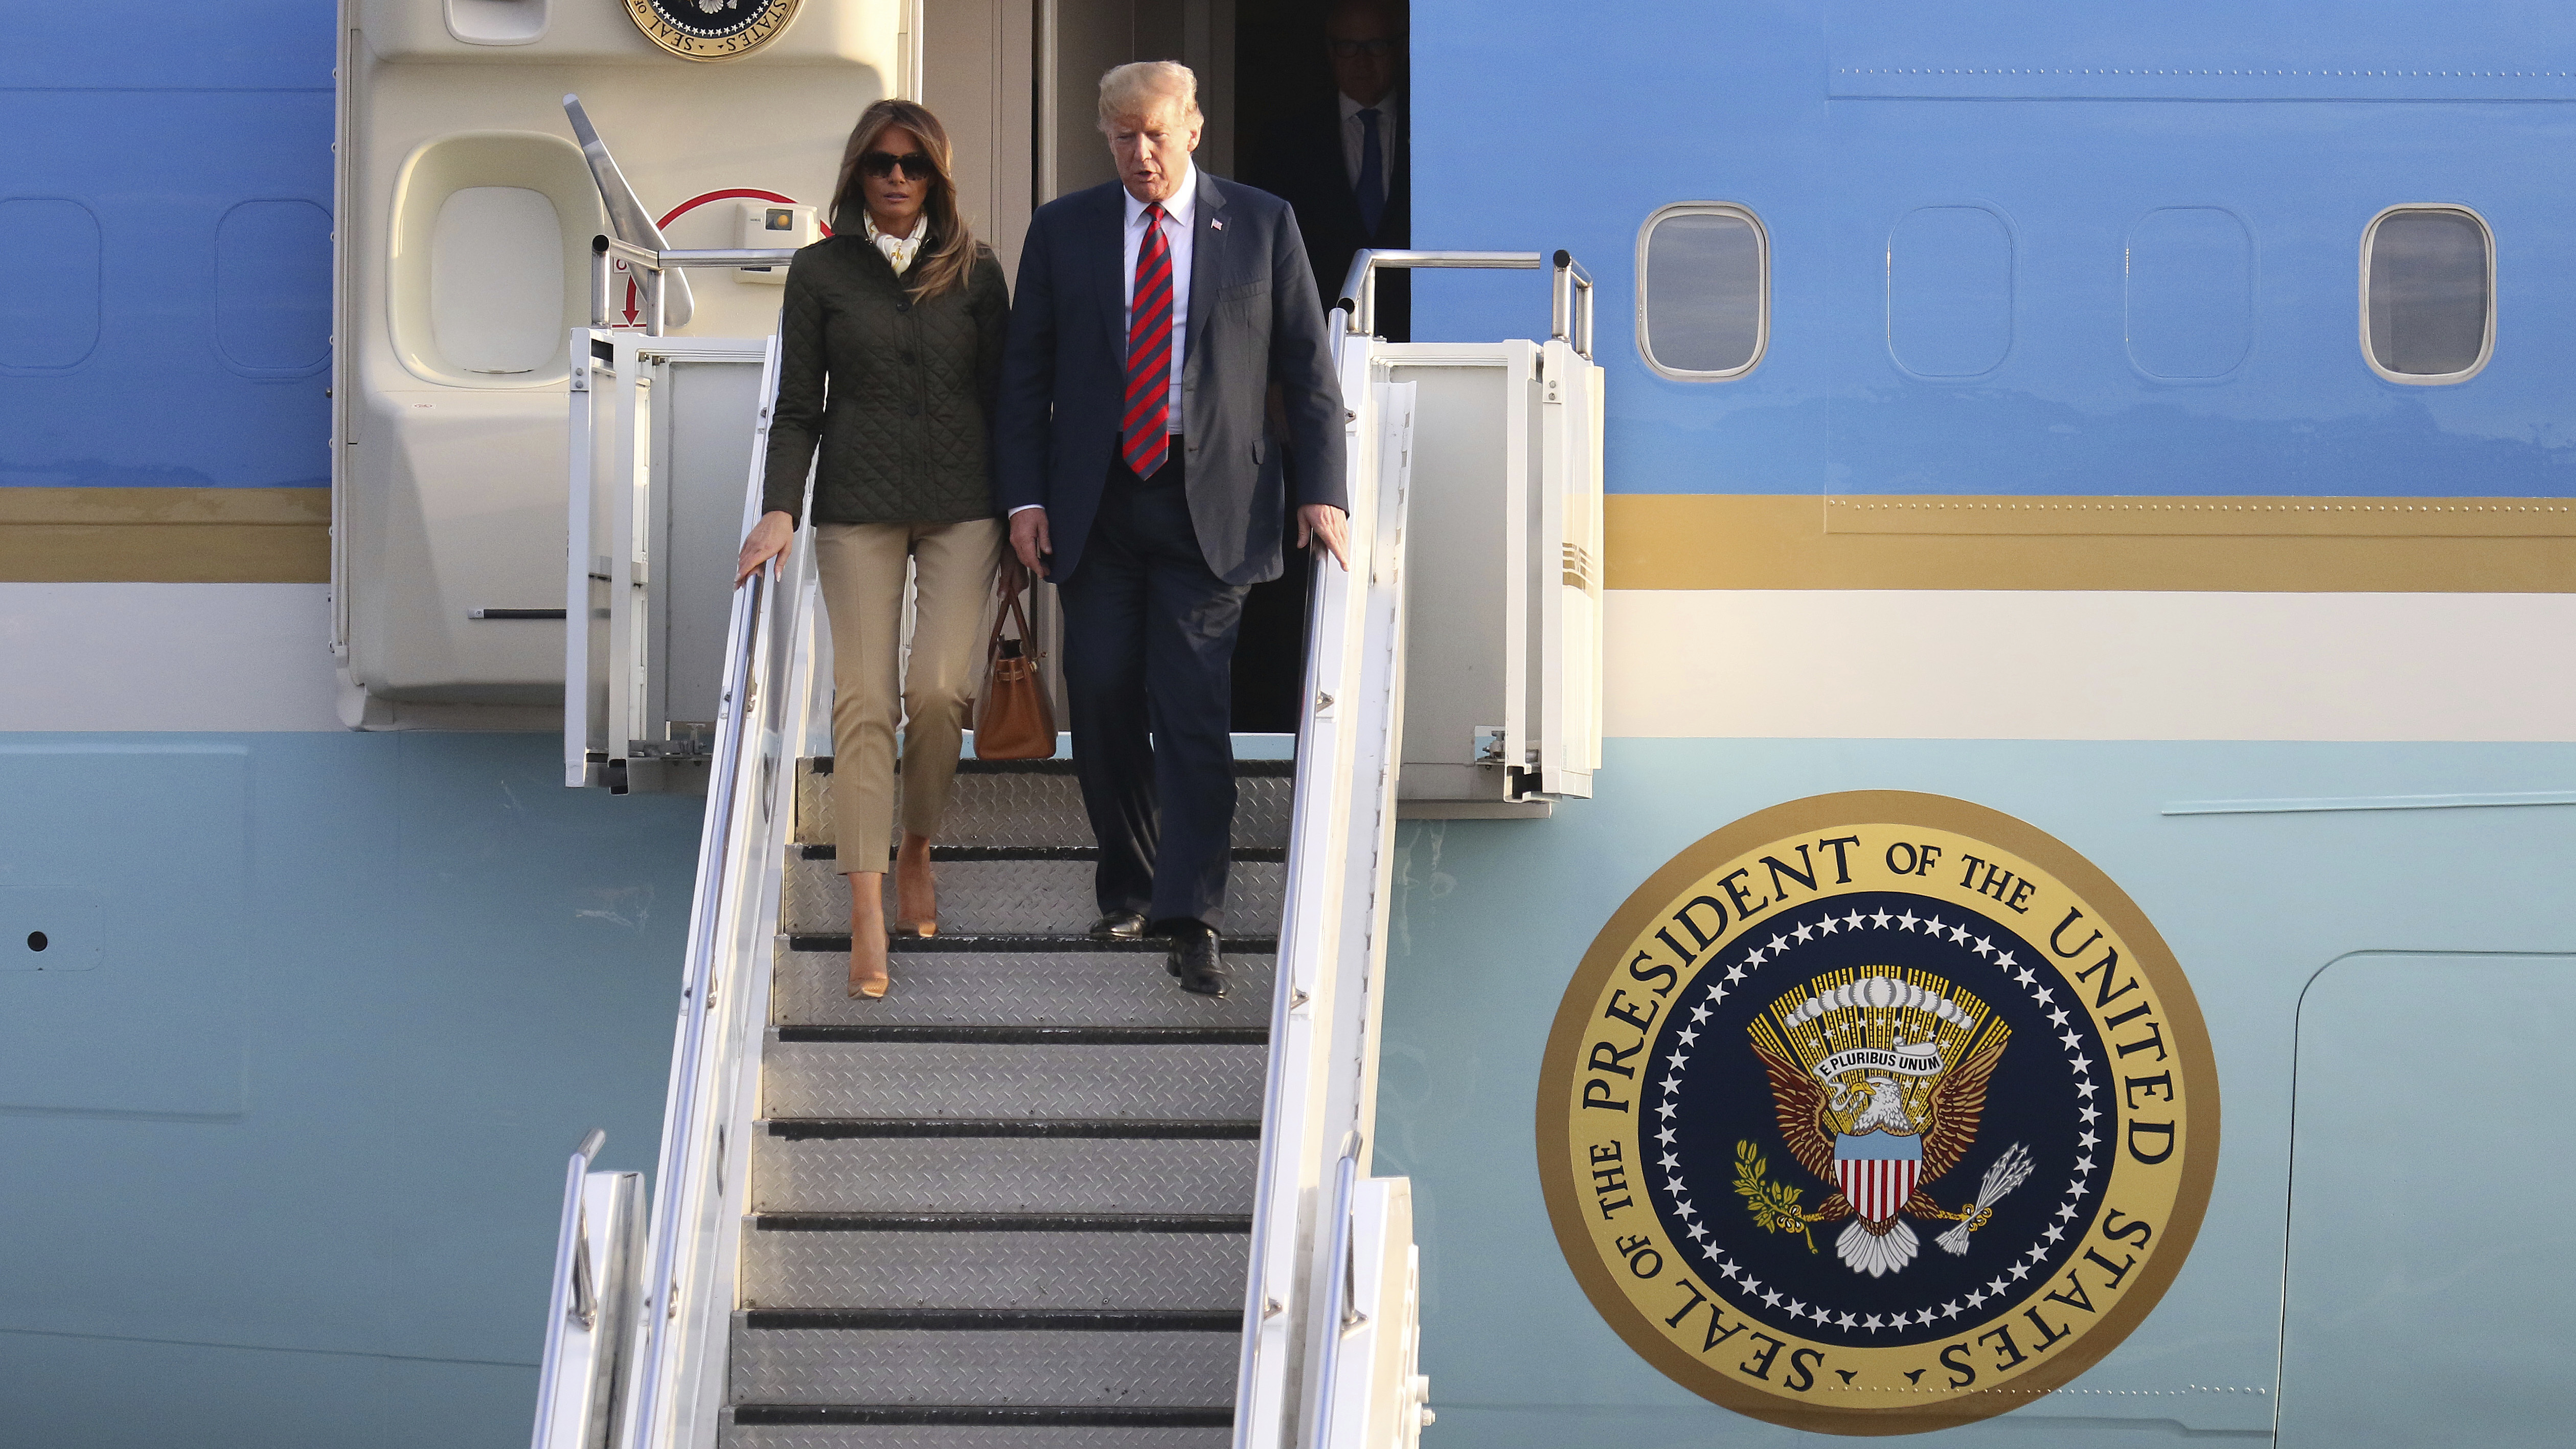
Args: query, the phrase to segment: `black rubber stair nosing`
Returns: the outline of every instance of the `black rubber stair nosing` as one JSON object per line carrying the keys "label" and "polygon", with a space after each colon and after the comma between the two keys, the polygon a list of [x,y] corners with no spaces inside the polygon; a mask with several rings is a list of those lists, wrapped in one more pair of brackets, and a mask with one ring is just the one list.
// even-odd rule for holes
{"label": "black rubber stair nosing", "polygon": [[[1017,861],[1030,862],[1055,861],[1096,862],[1102,854],[1097,846],[987,846],[933,845],[933,862]],[[1287,852],[1285,847],[1246,846],[1232,848],[1231,859],[1237,862],[1262,863],[1285,863]],[[836,844],[804,844],[796,847],[802,860],[837,860]]]}
{"label": "black rubber stair nosing", "polygon": [[737,1404],[729,1410],[736,1426],[919,1425],[1126,1427],[1232,1427],[1233,1408],[1053,1406],[905,1405],[864,1406]]}
{"label": "black rubber stair nosing", "polygon": [[765,1124],[771,1137],[789,1140],[845,1140],[928,1137],[1258,1141],[1261,1124],[1256,1120],[1191,1121],[1096,1119],[933,1119],[770,1119]]}
{"label": "black rubber stair nosing", "polygon": [[[896,953],[1062,954],[1095,952],[1168,954],[1169,940],[1156,938],[1102,940],[1085,934],[1012,933],[976,935],[961,934],[893,938],[889,948]],[[850,948],[849,934],[787,933],[786,940],[790,952],[847,952]],[[1222,937],[1222,948],[1230,955],[1276,955],[1278,945],[1277,936],[1244,937]]]}
{"label": "black rubber stair nosing", "polygon": [[[960,760],[956,772],[967,775],[1008,775],[1012,774],[1073,775],[1077,766],[1071,759],[1007,761]],[[1293,759],[1239,759],[1234,762],[1236,777],[1293,777],[1296,763]],[[815,774],[833,774],[834,756],[813,756],[803,759]]]}
{"label": "black rubber stair nosing", "polygon": [[1244,1316],[1237,1310],[990,1309],[901,1308],[895,1309],[745,1309],[742,1326],[749,1331],[874,1330],[958,1332],[1003,1331],[1180,1332],[1240,1333]]}
{"label": "black rubber stair nosing", "polygon": [[1250,1214],[1010,1213],[789,1213],[769,1212],[750,1215],[755,1230],[765,1232],[945,1232],[1004,1233],[1249,1234],[1252,1221]]}
{"label": "black rubber stair nosing", "polygon": [[1177,1027],[1160,1028],[1016,1025],[905,1025],[831,1024],[823,1025],[785,1025],[774,1028],[781,1043],[888,1043],[1009,1045],[1267,1045],[1268,1029],[1255,1027],[1229,1028]]}

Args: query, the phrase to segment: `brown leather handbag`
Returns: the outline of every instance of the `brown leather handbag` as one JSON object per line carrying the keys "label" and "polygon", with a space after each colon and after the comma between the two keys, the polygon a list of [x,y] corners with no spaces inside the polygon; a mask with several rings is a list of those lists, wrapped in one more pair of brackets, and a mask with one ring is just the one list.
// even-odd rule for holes
{"label": "brown leather handbag", "polygon": [[[1013,590],[995,619],[988,647],[988,668],[976,708],[973,727],[975,756],[982,760],[1021,760],[1051,758],[1057,750],[1057,732],[1051,705],[1039,667],[1044,655],[1031,649],[1031,629],[1021,604],[1021,590]],[[1018,638],[1004,637],[1005,622],[1015,625]]]}

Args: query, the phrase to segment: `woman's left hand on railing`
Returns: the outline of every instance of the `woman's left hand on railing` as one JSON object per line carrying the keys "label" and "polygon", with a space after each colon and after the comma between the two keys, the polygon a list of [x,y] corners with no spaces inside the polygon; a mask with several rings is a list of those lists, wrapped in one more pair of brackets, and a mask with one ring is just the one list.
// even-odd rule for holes
{"label": "woman's left hand on railing", "polygon": [[769,511],[761,517],[745,539],[739,557],[736,584],[737,588],[764,564],[783,553],[791,540],[794,528],[794,517],[783,511]]}

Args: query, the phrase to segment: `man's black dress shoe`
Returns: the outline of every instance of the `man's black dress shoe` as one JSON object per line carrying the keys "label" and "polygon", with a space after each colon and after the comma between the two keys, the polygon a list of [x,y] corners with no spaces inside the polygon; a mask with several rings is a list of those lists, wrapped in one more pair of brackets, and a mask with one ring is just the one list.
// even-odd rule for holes
{"label": "man's black dress shoe", "polygon": [[1090,927],[1089,934],[1093,939],[1108,940],[1134,940],[1143,938],[1147,924],[1145,916],[1141,912],[1129,911],[1113,911],[1103,915]]}
{"label": "man's black dress shoe", "polygon": [[1167,960],[1167,972],[1176,978],[1184,992],[1222,998],[1228,992],[1219,936],[1214,930],[1199,922],[1175,922],[1170,929],[1172,944]]}

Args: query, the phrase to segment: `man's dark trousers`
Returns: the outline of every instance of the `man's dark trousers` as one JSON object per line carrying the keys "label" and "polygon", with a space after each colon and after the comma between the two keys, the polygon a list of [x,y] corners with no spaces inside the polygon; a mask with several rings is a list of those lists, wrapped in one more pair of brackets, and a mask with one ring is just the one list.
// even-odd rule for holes
{"label": "man's dark trousers", "polygon": [[1164,465],[1149,479],[1139,479],[1121,463],[1112,463],[1090,539],[1076,572],[1060,584],[1073,751],[1089,818],[1101,851],[1095,886],[1101,912],[1141,911],[1155,926],[1185,918],[1223,929],[1236,789],[1230,732],[1232,658],[1247,586],[1225,584],[1208,566],[1188,510],[1182,437],[1174,435]]}

